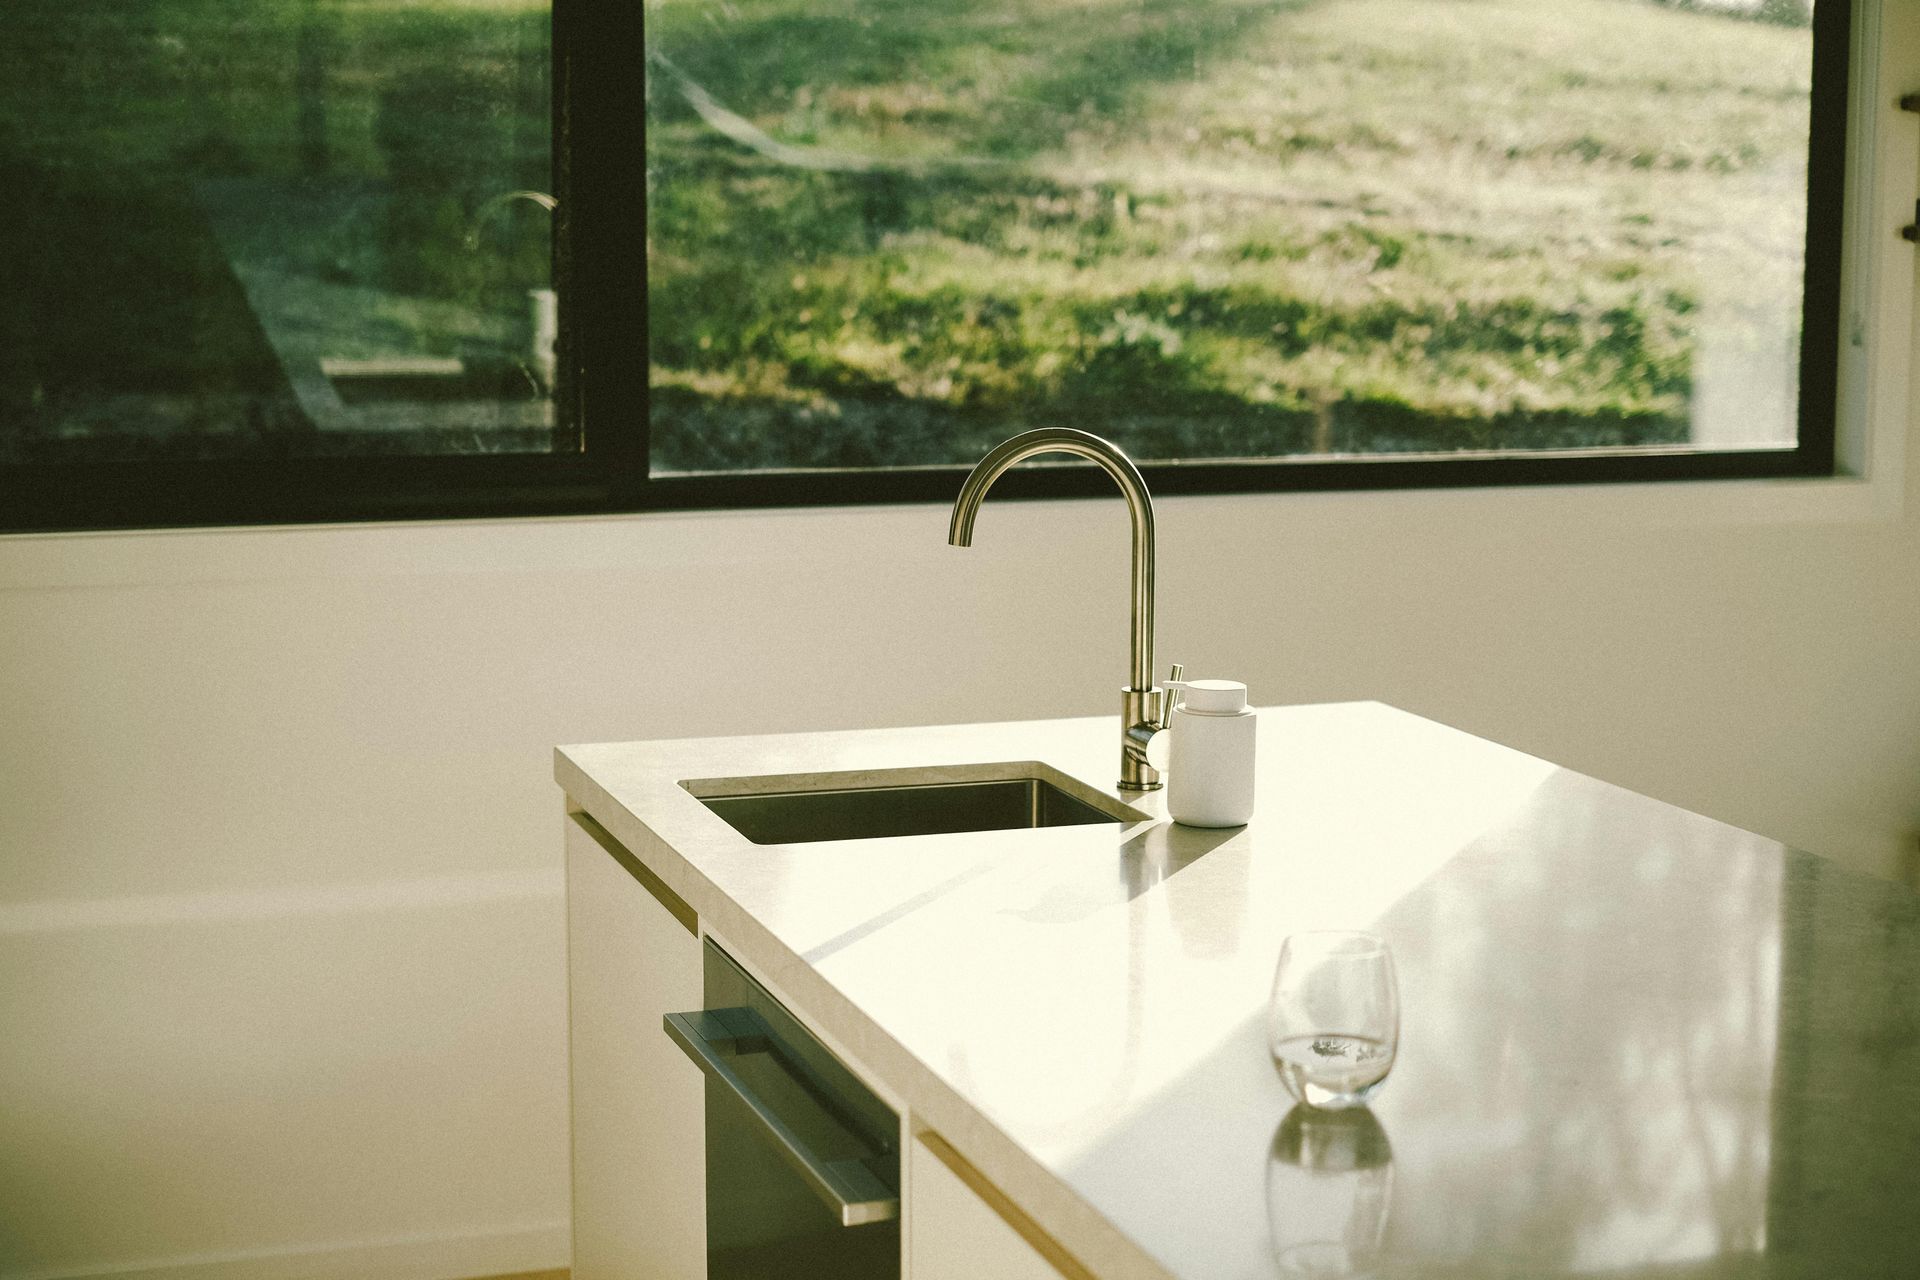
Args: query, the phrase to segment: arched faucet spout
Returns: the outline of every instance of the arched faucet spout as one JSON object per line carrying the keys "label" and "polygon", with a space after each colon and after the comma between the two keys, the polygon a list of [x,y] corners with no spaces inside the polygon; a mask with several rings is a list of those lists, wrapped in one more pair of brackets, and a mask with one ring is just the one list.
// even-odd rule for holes
{"label": "arched faucet spout", "polygon": [[1154,578],[1154,525],[1151,499],[1145,481],[1131,459],[1113,443],[1087,432],[1064,428],[1046,428],[1021,433],[1001,443],[983,457],[964,481],[951,514],[949,544],[962,547],[971,546],[975,519],[989,489],[1002,474],[1024,460],[1043,453],[1065,453],[1093,461],[1116,482],[1128,505],[1132,531],[1130,680],[1123,692],[1122,734],[1123,752],[1121,787],[1142,790],[1160,787],[1159,773],[1145,762],[1144,742],[1158,726],[1161,694],[1153,679]]}

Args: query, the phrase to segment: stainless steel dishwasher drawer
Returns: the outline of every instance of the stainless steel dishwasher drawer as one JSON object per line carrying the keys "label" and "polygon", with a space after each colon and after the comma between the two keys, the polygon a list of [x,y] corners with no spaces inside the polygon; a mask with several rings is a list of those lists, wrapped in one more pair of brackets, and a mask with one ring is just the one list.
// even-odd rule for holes
{"label": "stainless steel dishwasher drawer", "polygon": [[896,1279],[900,1276],[898,1118],[822,1046],[790,1013],[710,940],[704,954],[704,1010],[666,1015],[665,1030],[705,1073],[708,1280]]}

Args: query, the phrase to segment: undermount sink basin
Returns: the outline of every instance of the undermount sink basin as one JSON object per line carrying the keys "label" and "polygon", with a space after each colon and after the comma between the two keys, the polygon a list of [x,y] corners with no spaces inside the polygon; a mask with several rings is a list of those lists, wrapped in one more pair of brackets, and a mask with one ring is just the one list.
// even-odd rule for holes
{"label": "undermount sink basin", "polygon": [[[1149,817],[1087,788],[1079,796],[1040,776],[999,777],[890,785],[832,786],[833,774],[801,779],[720,779],[728,789],[758,781],[786,786],[725,794],[700,794],[715,783],[683,783],[698,800],[754,844],[785,844],[1144,821]],[[797,782],[829,784],[793,786]]]}

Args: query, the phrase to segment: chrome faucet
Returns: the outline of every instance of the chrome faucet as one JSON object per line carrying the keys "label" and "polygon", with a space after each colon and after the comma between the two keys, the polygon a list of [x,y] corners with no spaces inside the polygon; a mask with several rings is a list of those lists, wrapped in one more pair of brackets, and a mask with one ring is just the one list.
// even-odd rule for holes
{"label": "chrome faucet", "polygon": [[974,522],[988,490],[1003,473],[1027,458],[1049,452],[1067,453],[1094,461],[1117,483],[1128,504],[1132,528],[1130,681],[1122,691],[1121,728],[1122,746],[1120,788],[1131,790],[1153,790],[1162,787],[1161,770],[1148,763],[1148,743],[1164,728],[1169,705],[1153,678],[1154,574],[1154,526],[1151,499],[1143,477],[1128,456],[1115,445],[1091,433],[1065,428],[1048,428],[1025,432],[1006,440],[983,457],[963,483],[952,512],[948,543],[961,547],[971,546]]}

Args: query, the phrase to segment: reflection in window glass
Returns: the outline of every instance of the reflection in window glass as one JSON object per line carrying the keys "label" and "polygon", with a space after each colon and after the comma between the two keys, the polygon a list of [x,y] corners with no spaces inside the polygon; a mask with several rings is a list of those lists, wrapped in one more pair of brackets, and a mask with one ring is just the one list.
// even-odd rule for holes
{"label": "reflection in window glass", "polygon": [[1796,441],[1811,59],[1808,0],[738,0],[651,0],[648,17],[649,327],[653,467],[662,472],[971,462],[1011,430],[1044,424],[1088,427],[1148,459],[1548,450],[1601,447],[1791,448]]}
{"label": "reflection in window glass", "polygon": [[0,245],[0,462],[550,450],[557,446],[553,410],[549,25],[548,0],[129,0],[113,4],[7,0],[0,30],[0,174],[9,193]]}

